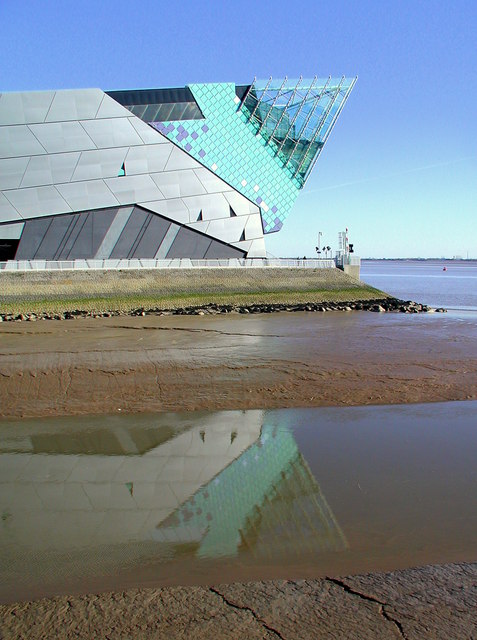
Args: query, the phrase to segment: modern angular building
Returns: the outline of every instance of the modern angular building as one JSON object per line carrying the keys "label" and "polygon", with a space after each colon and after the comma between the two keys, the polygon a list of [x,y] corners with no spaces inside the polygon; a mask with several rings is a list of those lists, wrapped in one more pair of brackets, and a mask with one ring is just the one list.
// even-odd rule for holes
{"label": "modern angular building", "polygon": [[279,231],[293,204],[313,168],[357,79],[314,79],[254,81],[251,85],[220,84],[191,84],[184,88],[103,92],[99,89],[66,90],[0,94],[0,260],[37,260],[112,259],[120,258],[199,259],[266,257],[264,235]]}

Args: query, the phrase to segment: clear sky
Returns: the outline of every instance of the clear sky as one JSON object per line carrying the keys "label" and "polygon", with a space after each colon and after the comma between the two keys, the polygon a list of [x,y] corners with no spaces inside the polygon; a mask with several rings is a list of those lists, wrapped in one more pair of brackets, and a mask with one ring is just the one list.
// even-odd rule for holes
{"label": "clear sky", "polygon": [[442,256],[462,255],[477,258],[477,2],[473,0],[367,0],[245,1],[95,0],[0,0],[0,91],[96,87],[112,89],[182,86],[191,82],[251,82],[253,78],[358,75],[359,80],[311,176],[280,233],[267,236],[267,249],[277,256],[312,256],[319,231],[323,231],[323,242],[337,248],[337,232],[348,227],[358,255],[375,257]]}

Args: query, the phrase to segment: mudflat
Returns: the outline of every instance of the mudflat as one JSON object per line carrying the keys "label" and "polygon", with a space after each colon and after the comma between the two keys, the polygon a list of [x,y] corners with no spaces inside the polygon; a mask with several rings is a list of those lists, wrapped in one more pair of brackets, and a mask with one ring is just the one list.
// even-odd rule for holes
{"label": "mudflat", "polygon": [[408,403],[477,399],[477,319],[475,315],[405,314],[336,311],[324,313],[303,312],[248,315],[163,316],[92,318],[60,321],[14,322],[0,324],[0,416],[11,418],[127,412],[270,408]]}

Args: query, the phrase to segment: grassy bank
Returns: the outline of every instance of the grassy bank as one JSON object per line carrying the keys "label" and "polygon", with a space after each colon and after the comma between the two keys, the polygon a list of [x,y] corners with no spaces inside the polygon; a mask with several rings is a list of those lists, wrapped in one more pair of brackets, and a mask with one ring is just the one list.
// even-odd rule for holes
{"label": "grassy bank", "polygon": [[116,271],[79,271],[55,272],[0,273],[0,313],[54,313],[77,310],[94,311],[128,311],[139,307],[148,308],[173,309],[206,305],[213,303],[222,305],[277,304],[294,304],[312,302],[342,302],[386,298],[386,294],[346,275],[338,269],[310,269],[255,268],[251,269],[199,269]]}

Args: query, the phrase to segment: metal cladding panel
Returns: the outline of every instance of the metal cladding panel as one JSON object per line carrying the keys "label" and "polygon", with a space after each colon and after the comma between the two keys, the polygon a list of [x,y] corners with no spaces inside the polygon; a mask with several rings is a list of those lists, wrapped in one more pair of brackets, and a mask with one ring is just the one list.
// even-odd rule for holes
{"label": "metal cladding panel", "polygon": [[37,155],[46,154],[46,150],[40,143],[29,128],[25,125],[18,125],[16,126],[0,126],[0,158],[11,158],[15,157]]}
{"label": "metal cladding panel", "polygon": [[114,210],[114,217],[109,228],[96,252],[93,258],[100,259],[104,259],[109,258],[113,249],[117,242],[124,227],[129,219],[134,207],[121,207],[121,208]]}
{"label": "metal cladding panel", "polygon": [[190,220],[189,210],[181,199],[173,199],[169,200],[163,200],[159,202],[148,202],[138,203],[142,206],[147,209],[164,216],[174,221],[181,223],[188,223]]}
{"label": "metal cladding panel", "polygon": [[194,170],[196,175],[200,180],[207,192],[208,193],[214,193],[227,191],[231,189],[231,187],[217,176],[211,171],[205,168],[199,168]]}
{"label": "metal cladding panel", "polygon": [[40,244],[37,249],[35,256],[36,259],[42,259],[53,260],[57,258],[58,249],[64,238],[74,221],[74,215],[66,215],[64,216],[57,216],[50,219],[50,223],[44,234]]}
{"label": "metal cladding panel", "polygon": [[256,257],[266,257],[266,253],[265,242],[263,236],[263,237],[252,240],[252,244],[248,250],[247,257],[253,258]]}
{"label": "metal cladding panel", "polygon": [[224,195],[233,211],[237,216],[246,215],[253,213],[259,213],[259,209],[258,206],[254,205],[241,194],[235,191],[227,191]]}
{"label": "metal cladding panel", "polygon": [[29,157],[22,157],[18,158],[9,158],[0,160],[0,190],[5,189],[14,189],[19,187],[27,166],[30,159]]}
{"label": "metal cladding panel", "polygon": [[172,151],[171,155],[166,165],[165,170],[168,171],[191,168],[200,168],[201,165],[189,155],[180,149],[175,146]]}
{"label": "metal cladding panel", "polygon": [[146,230],[141,239],[136,246],[131,257],[134,258],[154,258],[158,249],[171,225],[170,221],[156,215],[152,215]]}
{"label": "metal cladding panel", "polygon": [[184,196],[189,196],[205,194],[206,190],[198,179],[193,170],[184,170],[180,171],[165,172],[154,174],[151,176],[166,198],[174,198]]}
{"label": "metal cladding panel", "polygon": [[204,257],[204,258],[209,259],[236,258],[242,258],[244,254],[243,252],[233,247],[220,243],[221,242],[212,241]]}
{"label": "metal cladding panel", "polygon": [[128,117],[131,124],[137,132],[145,144],[169,144],[169,140],[155,129],[138,118],[136,117]]}
{"label": "metal cladding panel", "polygon": [[21,220],[22,218],[14,207],[0,191],[0,222],[4,222]]}
{"label": "metal cladding panel", "polygon": [[142,175],[120,177],[106,180],[105,181],[109,188],[114,194],[120,204],[135,204],[143,201],[154,200],[159,200],[163,199],[163,195],[149,175],[142,174]]}
{"label": "metal cladding panel", "polygon": [[130,116],[130,112],[116,101],[106,94],[103,92],[103,98],[101,104],[95,118],[114,118]]}
{"label": "metal cladding panel", "polygon": [[100,208],[111,207],[119,204],[117,200],[102,180],[94,180],[83,182],[75,182],[57,185],[58,190],[71,207],[72,211],[80,211]]}
{"label": "metal cladding panel", "polygon": [[154,257],[157,259],[165,259],[167,254],[171,247],[174,241],[177,234],[181,227],[173,223],[171,223]]}
{"label": "metal cladding panel", "polygon": [[71,216],[72,223],[66,235],[59,246],[58,249],[57,259],[64,259],[68,258],[70,251],[75,243],[88,217],[88,212],[78,213]]}
{"label": "metal cladding panel", "polygon": [[173,144],[157,144],[152,145],[146,145],[135,147],[131,147],[127,155],[125,164],[126,174],[130,175],[159,172],[163,171],[172,151]]}
{"label": "metal cladding panel", "polygon": [[51,218],[39,218],[27,221],[26,220],[24,228],[15,258],[17,260],[21,260],[34,259],[38,249],[51,223]]}
{"label": "metal cladding panel", "polygon": [[94,144],[79,122],[75,121],[63,122],[47,123],[30,125],[30,129],[48,153],[57,153],[71,151],[78,151],[96,148]]}
{"label": "metal cladding panel", "polygon": [[245,239],[247,240],[251,239],[255,239],[263,237],[263,231],[261,217],[258,215],[251,215],[248,220],[245,227]]}
{"label": "metal cladding panel", "polygon": [[220,218],[230,220],[230,206],[224,195],[220,193],[214,194],[206,194],[183,199],[184,202],[189,209],[194,210],[202,211],[202,220],[208,220]]}
{"label": "metal cladding panel", "polygon": [[21,187],[41,186],[42,185],[66,182],[70,180],[76,165],[80,156],[80,152],[65,153],[42,156],[35,156],[31,158],[21,182]]}
{"label": "metal cladding panel", "polygon": [[88,119],[94,119],[102,102],[103,92],[98,89],[84,89],[82,90],[64,90],[56,92],[45,120],[47,122],[54,122]]}
{"label": "metal cladding panel", "polygon": [[143,145],[143,141],[138,134],[127,118],[111,118],[107,119],[86,120],[81,122],[84,129],[93,141],[97,148],[105,148],[123,146]]}
{"label": "metal cladding panel", "polygon": [[166,256],[168,259],[177,258],[181,258],[200,259],[204,258],[211,243],[212,239],[201,235],[191,229],[187,229],[183,227],[179,231]]}
{"label": "metal cladding panel", "polygon": [[138,208],[134,208],[134,209],[125,225],[115,246],[111,253],[111,258],[126,258],[131,257],[132,252],[137,242],[140,241],[150,219],[153,214],[144,211]]}
{"label": "metal cladding panel", "polygon": [[73,245],[64,259],[73,259],[90,258],[95,255],[99,248],[114,219],[116,213],[115,209],[109,209],[102,211],[95,211],[88,213],[86,220],[77,236]]}
{"label": "metal cladding panel", "polygon": [[0,123],[3,125],[8,125],[32,123],[39,123],[44,121],[46,117],[55,93],[54,91],[41,91],[37,92],[5,93],[0,96]]}
{"label": "metal cladding panel", "polygon": [[0,227],[0,239],[20,239],[24,226],[24,222],[20,223],[8,224],[2,224]]}
{"label": "metal cladding panel", "polygon": [[239,241],[242,235],[247,219],[246,217],[236,217],[234,218],[230,218],[226,220],[212,220],[209,225],[207,232],[208,234],[225,242],[230,243]]}
{"label": "metal cladding panel", "polygon": [[190,228],[194,230],[207,235],[209,224],[210,226],[210,221],[199,221],[197,222],[192,222],[187,225],[189,229]]}
{"label": "metal cladding panel", "polygon": [[25,218],[42,216],[69,212],[72,210],[66,201],[62,198],[60,194],[54,186],[41,186],[3,192],[18,212]]}
{"label": "metal cladding panel", "polygon": [[94,150],[82,152],[76,167],[70,181],[78,181],[117,177],[126,157],[129,147],[118,147],[118,148]]}

